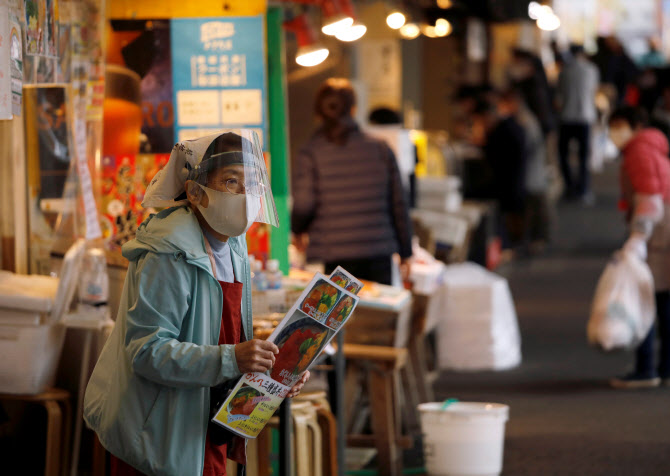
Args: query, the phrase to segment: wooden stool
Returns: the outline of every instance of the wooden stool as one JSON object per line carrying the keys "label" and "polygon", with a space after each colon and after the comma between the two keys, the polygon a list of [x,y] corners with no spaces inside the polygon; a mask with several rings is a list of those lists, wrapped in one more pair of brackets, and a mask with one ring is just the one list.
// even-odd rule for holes
{"label": "wooden stool", "polygon": [[299,402],[305,401],[311,403],[314,407],[316,411],[318,424],[321,431],[322,451],[322,470],[324,476],[337,476],[338,472],[337,443],[337,422],[331,410],[326,392],[322,391],[316,391],[314,392],[302,393],[293,400]]}
{"label": "wooden stool", "polygon": [[[0,394],[0,401],[18,401],[42,405],[45,409],[47,414],[47,426],[45,468],[45,476],[68,475],[67,456],[69,450],[71,427],[71,418],[70,393],[61,389],[53,388],[36,395],[24,395]],[[62,460],[60,455],[65,455]]]}
{"label": "wooden stool", "polygon": [[350,446],[363,447],[376,447],[378,454],[378,473],[387,476],[399,476],[402,471],[402,449],[412,447],[411,439],[402,436],[400,425],[401,421],[398,388],[400,370],[404,368],[409,354],[405,348],[351,344],[345,344],[343,348],[344,355],[350,362],[362,367],[365,371],[370,402],[371,419],[373,435],[348,435],[347,441]]}

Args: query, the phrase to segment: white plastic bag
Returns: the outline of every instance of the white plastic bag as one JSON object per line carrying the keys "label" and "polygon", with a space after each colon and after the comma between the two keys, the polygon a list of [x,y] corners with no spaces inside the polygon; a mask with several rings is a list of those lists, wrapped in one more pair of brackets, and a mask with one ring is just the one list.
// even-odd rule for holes
{"label": "white plastic bag", "polygon": [[588,340],[591,344],[599,347],[606,351],[621,349],[629,349],[637,346],[644,340],[654,322],[656,313],[653,278],[649,266],[634,253],[624,250],[616,253],[607,265],[597,285],[587,329]]}

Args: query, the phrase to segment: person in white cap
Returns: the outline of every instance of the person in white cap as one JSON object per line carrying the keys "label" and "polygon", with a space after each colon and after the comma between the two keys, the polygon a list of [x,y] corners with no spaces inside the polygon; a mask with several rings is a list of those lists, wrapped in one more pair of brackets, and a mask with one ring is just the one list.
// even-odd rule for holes
{"label": "person in white cap", "polygon": [[[112,475],[225,476],[227,457],[244,465],[246,459],[244,440],[211,423],[211,414],[223,400],[234,379],[247,372],[264,372],[272,368],[278,349],[272,342],[252,339],[252,326],[250,271],[244,234],[255,221],[278,226],[276,210],[258,137],[251,130],[238,130],[176,144],[166,166],[152,180],[143,201],[144,207],[169,207],[145,221],[139,228],[135,239],[123,246],[123,255],[130,261],[115,327],[103,350],[87,387],[84,405],[84,418],[110,453]],[[297,395],[309,376],[308,372],[290,391],[289,398]]]}

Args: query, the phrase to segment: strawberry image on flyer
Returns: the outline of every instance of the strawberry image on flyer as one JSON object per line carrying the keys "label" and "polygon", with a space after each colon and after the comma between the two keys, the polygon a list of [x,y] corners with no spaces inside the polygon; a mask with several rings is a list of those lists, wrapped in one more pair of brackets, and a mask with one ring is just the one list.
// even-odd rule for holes
{"label": "strawberry image on flyer", "polygon": [[314,286],[300,306],[300,310],[306,314],[321,322],[325,321],[325,318],[339,300],[341,293],[335,286],[322,279],[316,282]]}

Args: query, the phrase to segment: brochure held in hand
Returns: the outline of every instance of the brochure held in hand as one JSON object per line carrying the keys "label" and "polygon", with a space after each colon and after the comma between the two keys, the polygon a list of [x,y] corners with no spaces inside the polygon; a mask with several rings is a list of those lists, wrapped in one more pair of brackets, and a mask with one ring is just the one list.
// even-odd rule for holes
{"label": "brochure held in hand", "polygon": [[316,275],[267,340],[276,344],[279,349],[273,369],[266,373],[251,372],[243,375],[213,417],[212,421],[239,436],[246,438],[256,438],[290,391],[350,317],[358,303],[359,299],[357,295],[364,285],[340,266],[328,277],[321,274]]}

